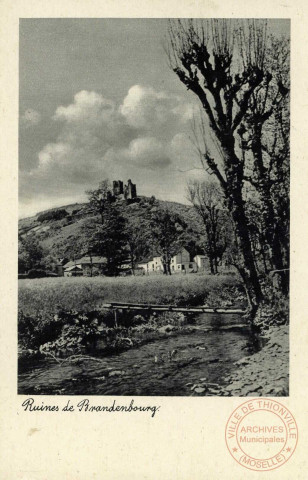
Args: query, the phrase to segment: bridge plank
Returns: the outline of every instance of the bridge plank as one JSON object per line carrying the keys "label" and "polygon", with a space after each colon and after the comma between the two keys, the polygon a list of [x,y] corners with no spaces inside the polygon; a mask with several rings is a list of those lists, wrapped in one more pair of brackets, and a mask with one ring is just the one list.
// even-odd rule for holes
{"label": "bridge plank", "polygon": [[145,310],[162,311],[187,312],[196,313],[200,313],[233,314],[243,314],[247,311],[240,309],[216,308],[212,308],[203,306],[197,307],[182,307],[170,305],[156,305],[131,303],[111,302],[102,305],[102,308],[106,308],[114,310],[121,310],[119,309],[128,310]]}

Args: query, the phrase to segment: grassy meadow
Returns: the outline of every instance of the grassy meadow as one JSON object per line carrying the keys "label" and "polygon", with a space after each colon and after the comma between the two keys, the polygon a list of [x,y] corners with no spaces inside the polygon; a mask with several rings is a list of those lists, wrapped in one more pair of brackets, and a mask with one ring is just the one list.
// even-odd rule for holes
{"label": "grassy meadow", "polygon": [[186,305],[199,305],[206,304],[215,306],[220,305],[224,302],[231,302],[236,305],[243,304],[245,299],[240,281],[236,276],[220,275],[216,276],[196,274],[186,275],[161,276],[111,277],[66,277],[19,280],[19,308],[24,314],[29,315],[41,313],[53,313],[59,308],[66,310],[91,311],[99,308],[101,304],[113,301]]}

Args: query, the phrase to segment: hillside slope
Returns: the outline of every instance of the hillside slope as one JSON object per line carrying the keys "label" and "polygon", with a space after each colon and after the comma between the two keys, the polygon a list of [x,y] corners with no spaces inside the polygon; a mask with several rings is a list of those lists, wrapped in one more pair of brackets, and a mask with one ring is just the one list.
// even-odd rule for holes
{"label": "hillside slope", "polygon": [[[19,238],[23,238],[28,235],[34,235],[41,245],[46,253],[58,258],[63,257],[72,258],[77,247],[83,243],[84,233],[82,229],[83,225],[95,214],[88,203],[80,204],[77,203],[41,212],[32,217],[19,220]],[[150,215],[160,208],[166,208],[182,217],[188,225],[188,239],[197,244],[202,244],[202,231],[200,222],[193,207],[178,203],[151,199],[147,197],[140,197],[137,202],[128,203],[124,200],[119,200],[116,202],[122,215],[128,219],[136,227],[149,225]],[[41,220],[41,217],[50,212],[55,212],[59,210],[65,210],[68,214],[63,218],[59,219]]]}

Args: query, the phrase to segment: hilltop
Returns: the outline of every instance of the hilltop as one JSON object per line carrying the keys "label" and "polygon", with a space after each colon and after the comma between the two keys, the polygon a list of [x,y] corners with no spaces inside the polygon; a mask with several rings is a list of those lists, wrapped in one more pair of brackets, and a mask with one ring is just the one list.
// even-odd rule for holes
{"label": "hilltop", "polygon": [[[72,258],[74,249],[76,250],[76,245],[83,243],[83,225],[96,215],[89,203],[76,203],[72,204],[50,209],[40,212],[34,216],[19,220],[19,226],[18,230],[20,239],[24,238],[29,235],[34,235],[44,250],[46,254],[58,258],[63,257]],[[153,197],[148,197],[142,196],[133,200],[127,201],[122,199],[115,201],[122,215],[133,223],[136,228],[142,225],[144,226],[148,224],[151,214],[160,208],[166,208],[182,217],[188,225],[189,239],[194,243],[200,244],[202,239],[200,222],[193,207],[179,203],[167,201],[158,200]]]}

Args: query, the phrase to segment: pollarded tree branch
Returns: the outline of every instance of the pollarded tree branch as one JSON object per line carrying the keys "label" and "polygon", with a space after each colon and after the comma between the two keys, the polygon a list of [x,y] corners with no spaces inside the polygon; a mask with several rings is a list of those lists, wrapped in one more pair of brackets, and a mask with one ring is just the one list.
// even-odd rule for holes
{"label": "pollarded tree branch", "polygon": [[226,191],[227,187],[227,183],[220,171],[217,164],[214,160],[214,159],[210,157],[206,152],[204,155],[204,159],[206,162],[208,166],[217,177],[219,181],[224,192]]}
{"label": "pollarded tree branch", "polygon": [[186,86],[190,90],[196,94],[200,100],[209,118],[210,126],[213,130],[219,139],[221,136],[221,132],[217,124],[213,113],[208,100],[206,93],[200,85],[197,77],[193,78],[186,75],[184,71],[177,67],[177,68],[173,69],[180,79]]}
{"label": "pollarded tree branch", "polygon": [[249,82],[250,86],[245,92],[242,99],[239,103],[239,110],[237,114],[235,116],[232,126],[232,132],[234,132],[239,125],[243,119],[247,111],[248,105],[249,107],[249,102],[253,93],[257,87],[262,81],[263,77],[263,73],[259,70],[256,70],[253,78],[251,78]]}

